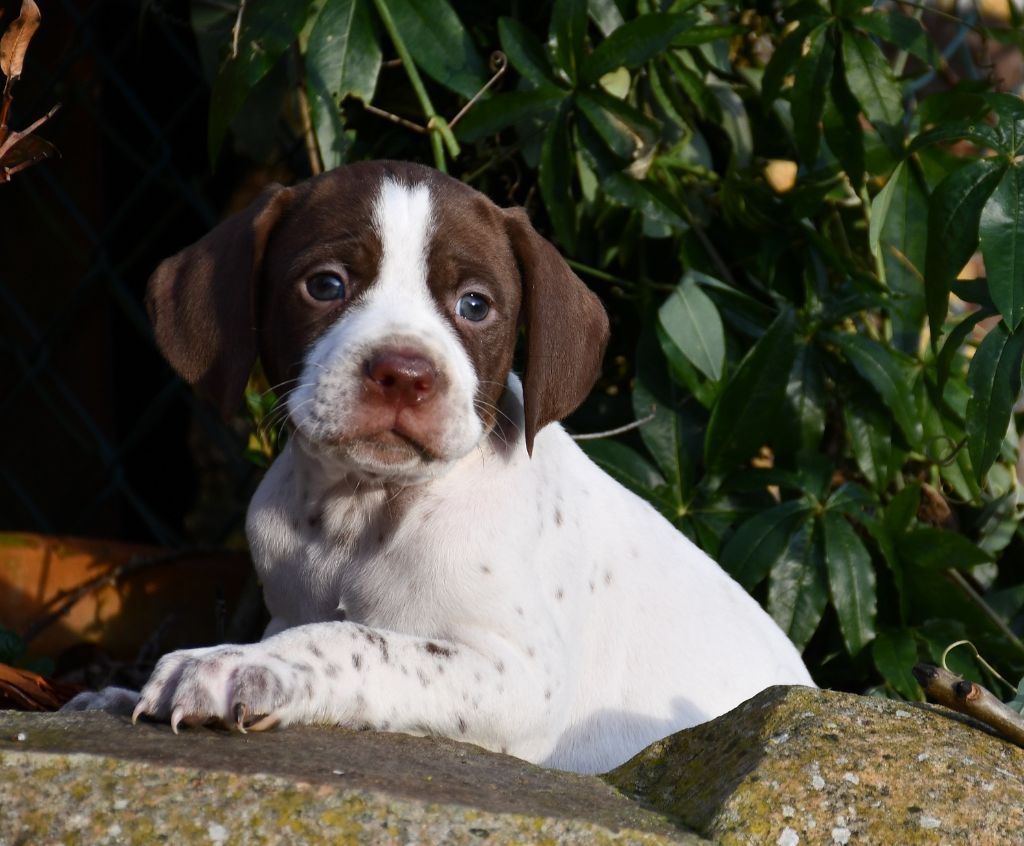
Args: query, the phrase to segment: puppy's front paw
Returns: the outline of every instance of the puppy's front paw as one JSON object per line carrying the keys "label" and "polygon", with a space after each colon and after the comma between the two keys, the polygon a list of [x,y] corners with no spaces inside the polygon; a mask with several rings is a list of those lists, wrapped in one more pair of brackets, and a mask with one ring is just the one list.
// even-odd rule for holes
{"label": "puppy's front paw", "polygon": [[140,696],[139,692],[117,687],[107,687],[97,692],[87,691],[78,694],[62,706],[61,711],[100,711],[123,716],[131,715],[137,704]]}
{"label": "puppy's front paw", "polygon": [[152,676],[143,689],[132,719],[145,715],[169,721],[176,734],[180,724],[195,725],[218,722],[242,731],[267,729],[285,719],[294,699],[294,668],[283,660],[260,650],[258,646],[230,646],[199,650],[185,650],[169,654],[160,660]]}

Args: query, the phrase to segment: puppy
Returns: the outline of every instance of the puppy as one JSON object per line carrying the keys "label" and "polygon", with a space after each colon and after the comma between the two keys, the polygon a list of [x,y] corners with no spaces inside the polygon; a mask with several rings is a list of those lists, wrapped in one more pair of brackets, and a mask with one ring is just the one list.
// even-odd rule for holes
{"label": "puppy", "polygon": [[[772,684],[813,684],[796,650],[753,599],[654,509],[599,470],[556,423],[580,404],[598,376],[609,327],[601,305],[519,209],[500,209],[475,190],[422,165],[376,162],[349,165],[292,188],[273,187],[194,245],[162,263],[150,281],[148,301],[158,344],[176,370],[228,414],[236,408],[257,355],[286,405],[291,436],[259,487],[248,511],[247,534],[272,620],[261,643],[177,651],[162,658],[140,695],[121,693],[143,714],[178,725],[217,721],[245,730],[299,722],[448,736],[549,766],[582,772],[605,772],[670,732],[713,718]],[[525,371],[522,382],[511,370],[519,326],[525,325]]]}

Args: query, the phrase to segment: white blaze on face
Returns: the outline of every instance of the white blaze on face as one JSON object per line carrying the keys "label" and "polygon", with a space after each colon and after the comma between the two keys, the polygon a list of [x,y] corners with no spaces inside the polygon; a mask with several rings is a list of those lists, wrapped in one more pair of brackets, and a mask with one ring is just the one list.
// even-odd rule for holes
{"label": "white blaze on face", "polygon": [[436,302],[430,293],[428,259],[434,228],[431,193],[424,183],[410,187],[387,178],[382,184],[374,206],[373,225],[381,246],[381,259],[376,279],[308,351],[299,386],[287,398],[292,420],[309,441],[344,444],[346,433],[358,430],[361,420],[361,401],[365,362],[378,351],[399,349],[425,357],[433,363],[442,386],[439,394],[431,401],[423,429],[427,451],[445,461],[454,461],[469,452],[484,434],[473,404],[477,389],[477,376],[459,337],[440,309],[452,306]]}

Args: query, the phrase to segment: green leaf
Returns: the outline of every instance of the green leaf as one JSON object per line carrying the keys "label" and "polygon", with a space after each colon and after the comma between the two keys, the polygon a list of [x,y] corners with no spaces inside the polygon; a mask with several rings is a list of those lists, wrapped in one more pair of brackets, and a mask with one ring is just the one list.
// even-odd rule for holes
{"label": "green leaf", "polygon": [[817,16],[813,18],[803,17],[797,27],[783,38],[774,51],[766,67],[761,83],[761,92],[765,103],[769,105],[778,97],[785,79],[802,55],[803,47],[809,32],[822,22],[823,16]]}
{"label": "green leaf", "polygon": [[1016,164],[1008,168],[984,206],[979,221],[980,246],[984,258],[989,290],[992,298],[1010,329],[1016,329],[1024,318],[1024,168]]}
{"label": "green leaf", "polygon": [[456,126],[455,133],[460,140],[473,141],[496,133],[521,121],[543,116],[550,116],[566,98],[567,94],[565,90],[548,86],[527,91],[504,93],[479,101]]}
{"label": "green leaf", "polygon": [[381,64],[381,51],[374,30],[368,0],[327,0],[311,30],[305,54],[305,67],[313,90],[326,92],[337,108],[349,94],[369,104],[373,97]]}
{"label": "green leaf", "polygon": [[667,48],[677,34],[683,31],[692,20],[688,15],[652,13],[641,15],[618,28],[608,37],[599,43],[592,53],[584,61],[580,75],[581,84],[592,84],[605,74],[620,67],[631,69],[637,68]]}
{"label": "green leaf", "polygon": [[654,467],[636,451],[625,445],[614,440],[602,439],[582,441],[578,442],[585,453],[602,469],[626,487],[638,495],[652,501],[663,508],[666,503],[659,499],[658,493],[665,485],[665,481]]}
{"label": "green leaf", "polygon": [[486,67],[476,51],[473,40],[447,0],[387,0],[387,7],[390,11],[396,28],[417,66],[437,82],[455,92],[469,98],[475,95],[487,80]]}
{"label": "green leaf", "polygon": [[238,114],[253,87],[265,77],[295,41],[304,22],[308,3],[291,0],[267,0],[262,3],[246,7],[239,31],[237,57],[228,56],[221,66],[212,88],[208,132],[208,147],[211,163],[216,161],[227,129]]}
{"label": "green leaf", "polygon": [[652,221],[672,231],[681,232],[687,228],[687,224],[679,215],[675,207],[676,199],[655,182],[638,180],[621,171],[613,171],[601,182],[601,188],[608,197],[643,214],[645,221]]}
{"label": "green leaf", "polygon": [[901,126],[904,113],[901,89],[893,74],[888,62],[876,44],[868,37],[856,31],[847,31],[842,37],[842,55],[847,85],[866,116],[878,131],[880,136],[891,146],[896,146],[902,135]]}
{"label": "green leaf", "polygon": [[855,656],[875,637],[876,599],[875,590],[876,578],[869,553],[854,530],[843,516],[835,512],[826,512],[821,519],[824,536],[826,565],[828,573],[830,596],[838,617],[840,630],[849,654]]}
{"label": "green leaf", "polygon": [[767,611],[797,647],[802,650],[811,639],[821,620],[828,602],[824,546],[821,532],[813,521],[808,521],[791,537],[789,545],[770,572],[767,602]]}
{"label": "green leaf", "polygon": [[788,406],[791,410],[786,416],[797,424],[794,429],[798,449],[816,451],[820,445],[824,432],[826,420],[826,400],[827,392],[818,353],[810,344],[799,344],[797,349],[786,390]]}
{"label": "green leaf", "polygon": [[954,357],[970,333],[980,321],[994,315],[994,311],[982,308],[967,315],[950,331],[936,359],[936,379],[939,390],[943,388],[949,376]]}
{"label": "green leaf", "polygon": [[895,537],[895,543],[898,555],[905,565],[932,570],[958,569],[965,570],[977,565],[990,562],[992,558],[988,553],[978,547],[962,534],[933,527],[918,527]]}
{"label": "green leaf", "polygon": [[538,178],[541,194],[560,244],[570,253],[575,251],[576,217],[571,188],[573,170],[567,110],[561,109],[546,131],[542,147]]}
{"label": "green leaf", "polygon": [[791,96],[793,128],[797,149],[801,157],[809,167],[813,167],[816,161],[821,132],[820,125],[826,101],[826,94],[833,71],[835,54],[832,37],[832,28],[823,24],[809,34],[809,49],[797,64]]}
{"label": "green leaf", "polygon": [[906,629],[880,631],[872,645],[872,656],[875,665],[887,683],[903,698],[912,701],[923,701],[923,694],[911,671],[918,659],[917,645],[913,633]]}
{"label": "green leaf", "polygon": [[808,504],[802,500],[792,500],[764,511],[742,523],[721,549],[720,558],[721,566],[749,591],[764,579],[787,550],[792,536],[806,519]]}
{"label": "green leaf", "polygon": [[555,0],[551,22],[551,36],[555,43],[555,55],[558,66],[563,70],[574,87],[578,81],[586,50],[587,8],[586,0]]}
{"label": "green leaf", "polygon": [[1017,95],[997,92],[984,94],[984,98],[998,118],[995,130],[1001,142],[1000,150],[1012,158],[1020,155],[1024,144],[1024,103]]}
{"label": "green leaf", "polygon": [[735,25],[722,25],[712,24],[710,25],[698,25],[687,28],[685,32],[675,37],[672,42],[672,47],[677,48],[695,47],[713,42],[727,40],[744,31],[742,27]]}
{"label": "green leaf", "polygon": [[849,516],[860,517],[874,512],[878,502],[861,483],[855,482],[844,482],[831,493],[827,498],[825,506],[827,511],[835,511]]}
{"label": "green leaf", "polygon": [[717,309],[712,301],[701,289],[692,277],[686,275],[659,310],[659,321],[668,336],[688,360],[707,377],[715,381],[721,378],[725,354],[725,342],[723,326]]}
{"label": "green leaf", "polygon": [[894,536],[898,535],[907,531],[916,516],[920,505],[921,491],[921,483],[915,480],[894,495],[885,508],[883,520],[885,528]]}
{"label": "green leaf", "polygon": [[345,97],[352,96],[368,103],[372,100],[382,60],[380,47],[374,30],[368,0],[327,0],[316,19],[309,34],[304,59],[312,122],[324,168],[329,169],[342,165],[349,143],[345,136],[345,126],[340,109]]}
{"label": "green leaf", "polygon": [[622,14],[614,0],[588,0],[588,10],[590,18],[596,23],[603,35],[607,37],[624,23]]}
{"label": "green leaf", "polygon": [[1024,327],[1010,333],[1005,324],[1000,322],[990,330],[981,343],[971,361],[966,381],[971,392],[966,411],[966,432],[969,452],[976,479],[981,482],[998,455],[1009,425],[1013,407],[1019,397],[1021,382],[1021,364],[1024,359]]}
{"label": "green leaf", "polygon": [[974,252],[978,244],[979,221],[984,205],[997,186],[1007,168],[1006,163],[996,159],[982,159],[963,166],[942,180],[931,195],[928,214],[928,238],[925,265],[926,296],[930,328],[934,345],[941,335],[948,308],[948,301],[951,284]]}
{"label": "green leaf", "polygon": [[911,446],[918,447],[922,439],[922,428],[914,403],[911,389],[916,378],[916,368],[912,360],[897,351],[887,349],[877,342],[861,335],[845,333],[827,333],[828,340],[836,345],[861,376],[878,392]]}
{"label": "green leaf", "polygon": [[714,96],[720,111],[719,126],[728,136],[732,150],[731,165],[736,168],[743,169],[749,166],[753,152],[753,140],[750,122],[745,105],[734,86],[711,77],[706,89]]}
{"label": "green leaf", "polygon": [[[961,390],[965,395],[969,393],[965,381],[952,379],[947,381],[942,394],[935,396],[928,378],[923,383],[928,387],[929,401],[922,404],[922,412],[925,440],[938,465],[941,478],[960,500],[980,500],[981,492],[974,473],[970,456],[967,449],[957,447],[966,437],[962,421],[957,421],[939,409],[948,404],[945,397]],[[963,396],[962,407],[966,410],[967,396]]]}
{"label": "green leaf", "polygon": [[558,87],[563,85],[552,69],[544,48],[530,30],[518,21],[508,17],[501,17],[498,22],[499,37],[503,50],[512,66],[526,79],[541,87],[548,86]]}
{"label": "green leaf", "polygon": [[655,461],[673,495],[674,503],[679,511],[691,496],[696,466],[699,460],[706,415],[690,397],[685,396],[666,371],[666,362],[659,345],[659,332],[646,329],[642,334],[636,350],[636,372],[632,402],[634,416],[639,420],[649,418],[653,411],[654,417],[639,428],[639,433],[644,445]]}
{"label": "green leaf", "polygon": [[762,337],[747,353],[723,389],[712,411],[705,439],[705,456],[709,467],[719,470],[751,457],[768,439],[775,425],[779,423],[778,412],[782,405],[795,353],[796,318],[791,308],[784,308]]}
{"label": "green leaf", "polygon": [[987,280],[983,278],[972,278],[970,279],[958,279],[954,280],[951,287],[953,293],[960,299],[979,306],[993,314],[997,313],[997,309],[990,295]]}
{"label": "green leaf", "polygon": [[847,437],[857,465],[876,491],[881,491],[888,487],[893,471],[892,417],[882,408],[875,397],[865,388],[860,391],[854,391],[842,406]]}
{"label": "green leaf", "polygon": [[896,189],[901,179],[908,168],[906,161],[901,161],[897,166],[882,189],[872,200],[870,209],[869,246],[873,255],[877,258],[882,258],[880,240],[884,224],[888,216]]}
{"label": "green leaf", "polygon": [[624,102],[596,88],[576,95],[576,103],[580,111],[613,153],[622,159],[632,160],[637,151],[655,139],[656,128],[651,120]]}
{"label": "green leaf", "polygon": [[833,72],[828,88],[823,118],[824,135],[829,148],[839,161],[846,173],[855,192],[859,192],[864,180],[865,162],[864,135],[860,123],[860,106],[850,91],[842,74]]}
{"label": "green leaf", "polygon": [[892,342],[897,349],[913,355],[917,354],[926,309],[923,276],[927,244],[927,221],[928,197],[919,169],[913,161],[904,161],[895,170],[872,206],[871,230],[872,250],[881,261],[886,283],[892,294],[889,305],[892,322]]}
{"label": "green leaf", "polygon": [[915,153],[926,146],[938,143],[951,143],[967,139],[980,147],[1002,151],[1003,140],[995,128],[981,120],[957,120],[945,122],[917,136],[908,148],[908,153]]}
{"label": "green leaf", "polygon": [[920,59],[929,66],[935,67],[940,58],[934,42],[918,20],[893,10],[874,10],[870,13],[855,15],[850,18],[851,23],[871,34],[875,35]]}

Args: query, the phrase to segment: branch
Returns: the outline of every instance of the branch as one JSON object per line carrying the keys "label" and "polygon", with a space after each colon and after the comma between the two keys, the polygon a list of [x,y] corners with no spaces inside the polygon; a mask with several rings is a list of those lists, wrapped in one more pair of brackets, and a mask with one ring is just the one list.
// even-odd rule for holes
{"label": "branch", "polygon": [[401,60],[414,91],[426,118],[427,127],[430,131],[430,137],[436,168],[443,172],[448,172],[444,148],[446,143],[453,158],[460,152],[446,121],[436,113],[422,80],[384,0],[374,0],[374,4],[381,21]]}
{"label": "branch", "polygon": [[1006,705],[990,692],[976,683],[968,681],[949,671],[934,665],[919,663],[913,667],[913,674],[930,700],[971,717],[994,729],[998,734],[1019,746],[1024,747],[1024,718]]}

